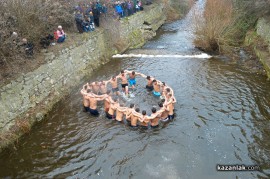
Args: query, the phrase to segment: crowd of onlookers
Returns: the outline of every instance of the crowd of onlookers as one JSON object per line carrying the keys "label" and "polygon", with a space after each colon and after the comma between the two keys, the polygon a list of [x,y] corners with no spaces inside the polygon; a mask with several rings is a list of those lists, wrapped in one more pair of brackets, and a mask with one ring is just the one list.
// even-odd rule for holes
{"label": "crowd of onlookers", "polygon": [[[90,2],[86,4],[80,4],[75,7],[75,20],[77,29],[79,33],[94,31],[96,27],[100,27],[100,17],[107,18],[107,16],[111,16],[115,18],[119,19],[130,16],[139,11],[143,11],[143,5],[141,0],[124,0],[118,1],[112,0],[109,2],[101,4],[98,0],[95,2]],[[66,40],[66,35],[61,25],[59,25],[57,29],[53,35],[48,35],[40,39],[40,43],[43,48],[46,48],[51,45],[55,45],[55,43],[62,43]],[[33,56],[33,47],[34,49],[33,43],[26,41],[28,40],[23,38],[22,43],[25,48],[26,54],[28,56]],[[148,5],[152,4],[151,0],[147,0],[145,4]]]}
{"label": "crowd of onlookers", "polygon": [[[107,17],[109,12],[112,12],[112,16],[118,19],[129,16],[139,11],[143,10],[143,5],[141,0],[124,0],[120,1],[113,1],[101,4],[99,1],[86,3],[84,4],[80,4],[75,7],[75,18],[76,26],[80,34],[81,33],[85,32],[94,31],[95,27],[99,27],[100,23],[99,20],[102,15],[105,19]],[[146,5],[148,5],[152,3],[150,0],[147,0]]]}

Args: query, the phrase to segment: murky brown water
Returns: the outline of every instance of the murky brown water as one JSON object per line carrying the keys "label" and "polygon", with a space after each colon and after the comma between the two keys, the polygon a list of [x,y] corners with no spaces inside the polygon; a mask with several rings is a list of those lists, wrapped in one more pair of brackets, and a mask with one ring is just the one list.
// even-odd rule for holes
{"label": "murky brown water", "polygon": [[[214,59],[165,59],[159,58],[151,59],[143,58],[133,59],[115,59],[98,70],[93,77],[86,78],[83,82],[107,79],[111,76],[126,68],[152,75],[172,86],[175,91],[175,95],[178,101],[176,105],[176,119],[172,122],[158,130],[132,130],[127,126],[107,120],[103,114],[97,118],[91,117],[82,111],[79,90],[80,86],[76,89],[52,111],[47,120],[35,126],[32,132],[24,137],[19,143],[16,151],[5,151],[0,158],[0,178],[204,178],[208,179],[225,178],[270,178],[270,122],[270,84],[264,76],[249,73],[242,70],[237,66],[225,61]],[[193,47],[189,28],[191,23],[190,14],[187,18],[165,26],[161,29],[160,34],[157,38],[145,45],[143,52],[147,52],[163,54],[185,54],[200,53]],[[259,172],[216,172],[216,164],[235,164],[258,165],[263,169]],[[158,101],[144,91],[145,80],[139,79],[138,89],[133,102],[139,104],[141,108],[149,108]]]}

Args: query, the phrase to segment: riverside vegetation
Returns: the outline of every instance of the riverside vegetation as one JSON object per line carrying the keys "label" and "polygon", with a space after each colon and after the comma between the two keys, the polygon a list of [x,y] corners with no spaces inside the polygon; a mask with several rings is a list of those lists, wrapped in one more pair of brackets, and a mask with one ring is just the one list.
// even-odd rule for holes
{"label": "riverside vegetation", "polygon": [[[269,66],[270,62],[265,54],[269,54],[269,47],[270,47],[268,39],[257,34],[257,23],[260,18],[269,16],[270,10],[270,1],[242,0],[222,0],[218,1],[212,0],[206,0],[205,6],[205,10],[203,14],[196,14],[195,12],[196,23],[194,27],[195,32],[195,36],[194,44],[199,48],[204,51],[214,54],[229,55],[232,60],[248,71],[266,74],[270,79],[270,70]],[[201,20],[202,15],[204,20],[202,22]],[[243,53],[246,59],[243,60]]]}
{"label": "riverside vegetation", "polygon": [[[200,48],[204,50],[209,52],[228,53],[232,53],[234,49],[242,45],[243,43],[247,32],[255,28],[256,21],[261,17],[269,13],[270,11],[270,1],[262,1],[250,0],[246,1],[240,0],[222,0],[218,1],[212,0],[207,0],[205,6],[205,10],[203,14],[196,14],[197,18],[197,22],[195,26],[195,31],[196,37],[194,41],[195,45]],[[204,21],[199,20],[202,19],[197,17],[203,15]]]}

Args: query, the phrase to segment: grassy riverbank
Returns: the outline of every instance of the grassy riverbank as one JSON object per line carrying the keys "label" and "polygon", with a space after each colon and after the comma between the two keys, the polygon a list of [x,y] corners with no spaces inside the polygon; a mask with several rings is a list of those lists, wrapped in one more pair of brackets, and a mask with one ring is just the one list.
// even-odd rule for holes
{"label": "grassy riverbank", "polygon": [[[207,52],[215,54],[219,54],[228,55],[237,60],[241,58],[241,54],[244,50],[248,57],[249,55],[249,60],[243,63],[243,65],[250,69],[256,68],[258,66],[258,53],[253,49],[262,49],[261,47],[265,45],[265,43],[261,45],[257,43],[260,37],[252,38],[255,41],[248,44],[244,43],[246,38],[250,31],[256,31],[256,24],[259,18],[264,16],[270,12],[270,1],[257,1],[253,0],[243,1],[223,0],[219,1],[211,0],[206,0],[205,6],[205,10],[203,14],[198,14],[197,17],[202,16],[204,20],[202,22],[200,17],[196,19],[200,20],[195,27],[195,33],[196,37],[194,41],[195,45],[199,48]],[[259,72],[262,69],[258,68]]]}

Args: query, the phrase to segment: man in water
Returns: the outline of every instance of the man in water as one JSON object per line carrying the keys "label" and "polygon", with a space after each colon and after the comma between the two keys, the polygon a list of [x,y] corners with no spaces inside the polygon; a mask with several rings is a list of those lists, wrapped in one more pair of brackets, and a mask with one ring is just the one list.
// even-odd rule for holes
{"label": "man in water", "polygon": [[111,95],[111,91],[109,90],[107,90],[104,102],[104,110],[106,114],[109,110],[111,101],[112,101]]}
{"label": "man in water", "polygon": [[121,74],[118,75],[118,76],[121,80],[122,91],[126,94],[127,97],[129,95],[128,88],[128,80],[126,76],[127,76],[127,73],[123,72],[125,71],[123,70],[122,69]]}
{"label": "man in water", "polygon": [[120,103],[116,110],[116,121],[121,122],[123,121],[124,113],[126,112],[127,108],[125,107],[124,106],[122,103]]}
{"label": "man in water", "polygon": [[89,112],[89,108],[90,104],[88,98],[87,97],[87,93],[90,93],[92,91],[89,89],[87,89],[87,85],[84,85],[82,91],[81,89],[81,93],[83,97],[83,104],[85,112]]}
{"label": "man in water", "polygon": [[148,118],[146,118],[147,115],[145,110],[143,110],[142,113],[142,120],[143,120],[140,124],[141,128],[144,129],[148,129],[148,125],[150,121]]}
{"label": "man in water", "polygon": [[90,114],[92,114],[94,116],[98,116],[99,114],[98,110],[97,109],[97,101],[101,101],[104,100],[104,96],[103,98],[98,97],[93,94],[87,94],[87,99],[88,99],[90,104],[89,109]]}
{"label": "man in water", "polygon": [[152,110],[152,112],[151,116],[145,116],[146,119],[150,120],[151,129],[152,128],[157,128],[159,127],[159,123],[160,115],[163,111],[164,110],[159,110],[158,113],[155,107],[154,107],[150,110]]}
{"label": "man in water", "polygon": [[138,108],[134,109],[136,110],[131,110],[133,111],[129,114],[128,118],[132,119],[131,120],[130,126],[133,128],[137,128],[139,126],[137,124],[139,119],[140,120],[142,121],[142,115],[139,113],[140,109]]}
{"label": "man in water", "polygon": [[100,81],[99,88],[99,92],[102,94],[106,94],[107,90],[107,85],[108,81],[102,81],[101,83]]}
{"label": "man in water", "polygon": [[162,101],[161,103],[160,101],[158,104],[160,108],[160,110],[164,110],[163,109],[165,110],[161,113],[160,120],[162,122],[166,122],[170,119],[168,117],[169,109],[167,105],[163,105]]}
{"label": "man in water", "polygon": [[159,97],[161,96],[160,89],[160,84],[157,80],[153,80],[153,88],[154,88],[153,92],[154,96]]}
{"label": "man in water", "polygon": [[129,74],[129,80],[128,78],[129,84],[132,88],[133,90],[135,88],[136,82],[136,75],[141,75],[142,77],[141,73],[136,73],[135,71],[131,71],[125,70],[125,72]]}
{"label": "man in water", "polygon": [[115,117],[115,114],[114,116],[115,111],[119,104],[117,103],[117,99],[115,96],[113,99],[113,103],[110,103],[109,111],[106,113],[106,117],[109,119],[113,119],[114,121]]}
{"label": "man in water", "polygon": [[135,105],[132,103],[131,103],[129,108],[127,109],[126,114],[126,120],[128,124],[129,126],[131,122],[131,117],[130,119],[131,114],[134,109]]}
{"label": "man in water", "polygon": [[139,74],[144,78],[146,78],[147,82],[146,89],[149,91],[153,91],[154,87],[153,89],[153,82],[154,78],[149,76],[143,75],[145,74]]}
{"label": "man in water", "polygon": [[[174,118],[174,102],[173,98],[175,97],[172,97],[172,94],[168,94],[167,102],[165,102],[167,106],[168,104],[169,113],[168,114],[168,118],[169,120],[173,120]],[[175,101],[176,103],[176,100]]]}
{"label": "man in water", "polygon": [[146,89],[149,91],[153,91],[154,87],[153,89],[153,82],[154,78],[152,78],[149,76],[146,77],[147,81]]}
{"label": "man in water", "polygon": [[98,94],[99,90],[99,87],[100,85],[98,81],[94,82],[90,84],[92,91],[94,94]]}
{"label": "man in water", "polygon": [[116,94],[117,95],[119,95],[120,94],[117,81],[118,77],[117,75],[117,77],[113,76],[109,81],[111,83],[112,87],[112,92]]}

